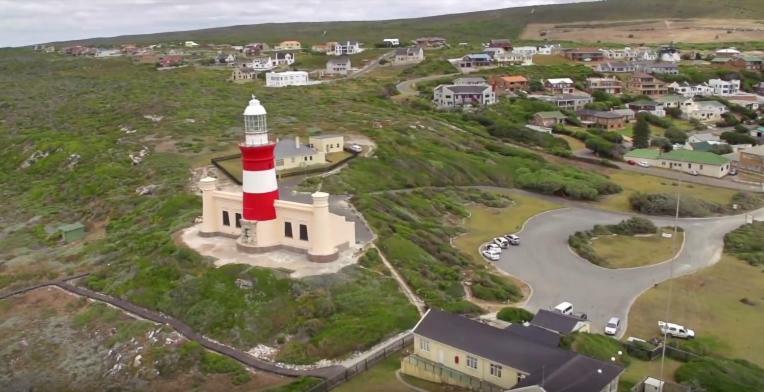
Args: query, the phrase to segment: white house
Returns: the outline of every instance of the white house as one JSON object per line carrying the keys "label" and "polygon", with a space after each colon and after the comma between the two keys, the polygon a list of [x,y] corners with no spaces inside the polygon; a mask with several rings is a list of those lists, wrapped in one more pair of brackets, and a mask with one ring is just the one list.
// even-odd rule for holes
{"label": "white house", "polygon": [[277,52],[273,61],[276,66],[287,66],[292,65],[295,61],[295,54],[288,52]]}
{"label": "white house", "polygon": [[543,83],[546,90],[554,94],[573,94],[575,89],[574,88],[574,81],[569,78],[552,78],[548,79],[545,79]]}
{"label": "white house", "polygon": [[342,42],[337,42],[334,46],[334,51],[330,52],[327,52],[327,54],[338,56],[360,53],[362,50],[358,41],[344,41]]}
{"label": "white house", "polygon": [[689,98],[697,96],[709,96],[714,94],[713,88],[706,84],[699,84],[693,85],[686,82],[679,83],[677,82],[673,82],[667,86],[670,92]]}
{"label": "white house", "polygon": [[498,64],[503,65],[521,65],[525,66],[529,65],[533,65],[532,59],[534,55],[527,52],[516,52],[514,49],[513,51],[500,53],[494,55],[494,59]]}
{"label": "white house", "polygon": [[516,46],[512,48],[512,53],[516,53],[520,55],[525,55],[532,56],[537,54],[544,55],[550,55],[559,50],[560,50],[560,45],[554,45],[548,44],[541,46]]}
{"label": "white house", "polygon": [[684,116],[688,119],[695,119],[701,121],[715,122],[722,119],[722,114],[727,113],[729,110],[725,105],[717,101],[696,101],[691,104],[681,108]]}
{"label": "white house", "polygon": [[185,41],[184,46],[187,47],[198,47],[199,45],[199,44],[193,41]]}
{"label": "white house", "polygon": [[740,89],[740,80],[735,80],[725,81],[721,79],[710,79],[707,85],[713,89],[713,95],[722,96],[727,96],[734,95],[738,93]]}
{"label": "white house", "polygon": [[351,68],[351,59],[347,56],[341,56],[336,58],[333,58],[327,61],[326,66],[326,74],[333,75],[346,75],[350,72]]}
{"label": "white house", "polygon": [[286,71],[284,72],[270,72],[266,73],[266,87],[275,87],[298,86],[303,86],[309,84],[309,77],[307,72],[303,71]]}
{"label": "white house", "polygon": [[266,56],[264,57],[258,57],[253,59],[251,63],[245,64],[246,67],[252,69],[256,71],[267,71],[271,70],[277,66],[270,56]]}
{"label": "white house", "polygon": [[435,88],[434,93],[433,101],[439,109],[450,109],[473,105],[478,106],[493,105],[496,101],[496,97],[492,87],[483,83],[482,85],[440,85]]}
{"label": "white house", "polygon": [[400,45],[400,41],[399,38],[385,38],[384,40],[383,38],[383,43],[387,44],[387,45],[392,47],[396,47]]}
{"label": "white house", "polygon": [[399,48],[395,50],[395,54],[393,60],[393,65],[415,64],[420,62],[424,60],[424,50],[420,47],[411,47],[409,48]]}

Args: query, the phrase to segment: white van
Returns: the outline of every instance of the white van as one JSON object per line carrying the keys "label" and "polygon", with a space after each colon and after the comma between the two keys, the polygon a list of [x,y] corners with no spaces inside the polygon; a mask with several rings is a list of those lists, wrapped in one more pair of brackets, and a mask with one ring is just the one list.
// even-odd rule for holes
{"label": "white van", "polygon": [[554,307],[554,310],[560,313],[567,315],[572,315],[573,311],[573,307],[571,303],[567,302],[563,302]]}
{"label": "white van", "polygon": [[690,339],[694,338],[695,334],[694,330],[684,327],[684,326],[668,322],[658,321],[658,325],[661,333],[670,335],[677,338]]}

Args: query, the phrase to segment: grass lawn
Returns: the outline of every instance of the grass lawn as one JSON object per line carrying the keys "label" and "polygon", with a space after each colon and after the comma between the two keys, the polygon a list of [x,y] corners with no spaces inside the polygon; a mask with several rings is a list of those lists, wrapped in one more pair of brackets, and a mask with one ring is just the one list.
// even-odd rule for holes
{"label": "grass lawn", "polygon": [[[364,391],[369,392],[409,392],[412,390],[404,384],[397,380],[395,373],[400,369],[400,365],[403,354],[397,353],[385,359],[374,366],[369,370],[357,376],[346,383],[339,386],[333,391],[342,392]],[[463,389],[450,386],[437,384],[404,375],[401,375],[408,383],[424,390],[432,392],[462,391]]]}
{"label": "grass lawn", "polygon": [[573,137],[565,135],[559,135],[557,136],[567,141],[572,151],[577,151],[586,149],[585,143]]}
{"label": "grass lawn", "polygon": [[538,54],[533,56],[533,63],[536,65],[547,65],[570,64],[574,64],[575,62],[566,58],[562,56],[554,55],[540,55]]}
{"label": "grass lawn", "polygon": [[[631,172],[624,170],[622,171],[611,171],[607,173],[611,181],[616,183],[623,187],[623,192],[603,198],[599,204],[606,209],[630,212],[629,198],[634,192],[657,193],[668,193],[675,194],[678,183],[676,181],[659,177]],[[683,183],[682,194],[691,194],[696,198],[725,205],[729,204],[737,191],[729,189],[713,187],[703,185]]]}
{"label": "grass lawn", "polygon": [[682,243],[683,233],[679,231],[675,243],[673,238],[665,238],[659,235],[647,236],[626,236],[618,235],[601,237],[592,240],[592,246],[596,253],[607,261],[606,267],[611,268],[628,268],[644,266],[659,263],[667,260],[676,254]]}
{"label": "grass lawn", "polygon": [[[764,367],[764,341],[760,335],[761,326],[764,325],[764,281],[760,267],[754,267],[732,256],[724,255],[719,263],[712,267],[695,274],[674,279],[671,321],[685,325],[695,330],[698,337],[714,343],[714,352],[732,358],[742,358]],[[636,336],[642,338],[649,338],[658,334],[657,321],[665,318],[665,301],[668,295],[669,284],[663,283],[641,295],[631,308],[627,336]]]}
{"label": "grass lawn", "polygon": [[[627,390],[647,376],[656,378],[660,378],[661,374],[661,362],[660,357],[653,361],[643,361],[632,358],[631,362],[622,375],[620,381],[620,390]],[[667,357],[664,366],[663,379],[670,382],[675,382],[674,375],[676,371],[683,363],[679,361]]]}
{"label": "grass lawn", "polygon": [[509,195],[515,202],[506,208],[491,208],[480,205],[469,208],[470,216],[466,221],[464,227],[468,232],[454,240],[455,246],[465,254],[474,259],[480,259],[477,253],[477,248],[484,242],[496,236],[519,231],[526,220],[539,213],[561,207],[561,206],[542,199],[516,194]]}
{"label": "grass lawn", "polygon": [[339,152],[327,153],[325,156],[326,161],[332,163],[338,162],[342,160],[347,158],[352,155],[350,152],[344,151],[337,151]]}

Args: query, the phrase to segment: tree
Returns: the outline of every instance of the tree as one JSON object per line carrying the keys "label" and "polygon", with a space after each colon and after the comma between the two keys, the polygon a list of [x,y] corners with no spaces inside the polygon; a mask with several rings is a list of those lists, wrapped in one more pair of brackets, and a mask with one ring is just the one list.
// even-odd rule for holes
{"label": "tree", "polygon": [[715,144],[710,148],[709,152],[711,152],[718,155],[723,155],[728,154],[733,152],[733,151],[732,147],[728,144]]}
{"label": "tree", "polygon": [[633,144],[635,148],[645,148],[649,147],[650,136],[651,132],[647,119],[645,115],[639,115],[633,132]]}
{"label": "tree", "polygon": [[689,136],[683,131],[676,128],[669,128],[665,130],[664,136],[672,142],[670,143],[678,144],[682,144],[686,142]]}
{"label": "tree", "polygon": [[665,110],[667,115],[671,117],[676,119],[680,119],[682,115],[682,112],[680,108],[676,107],[670,107],[672,108],[668,108]]}
{"label": "tree", "polygon": [[542,82],[538,80],[532,80],[529,85],[529,90],[533,92],[542,91],[544,90],[544,86]]}
{"label": "tree", "polygon": [[750,144],[755,145],[757,144],[757,140],[749,134],[746,134],[735,132],[728,131],[721,134],[720,138],[728,143],[732,145],[743,144]]}

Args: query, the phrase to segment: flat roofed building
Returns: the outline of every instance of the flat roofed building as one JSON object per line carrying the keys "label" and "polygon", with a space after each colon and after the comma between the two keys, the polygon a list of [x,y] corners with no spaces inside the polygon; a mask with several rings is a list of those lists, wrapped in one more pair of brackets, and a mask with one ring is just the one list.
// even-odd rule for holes
{"label": "flat roofed building", "polygon": [[309,79],[308,72],[302,71],[286,71],[284,72],[270,72],[266,73],[266,87],[276,87],[299,86],[304,86],[309,84]]}
{"label": "flat roofed building", "polygon": [[730,160],[724,157],[710,152],[706,152],[686,150],[675,150],[665,153],[655,149],[636,149],[625,154],[624,159],[628,160],[643,161],[654,167],[669,169],[689,173],[695,173],[709,177],[720,178],[727,175],[731,166]]}

